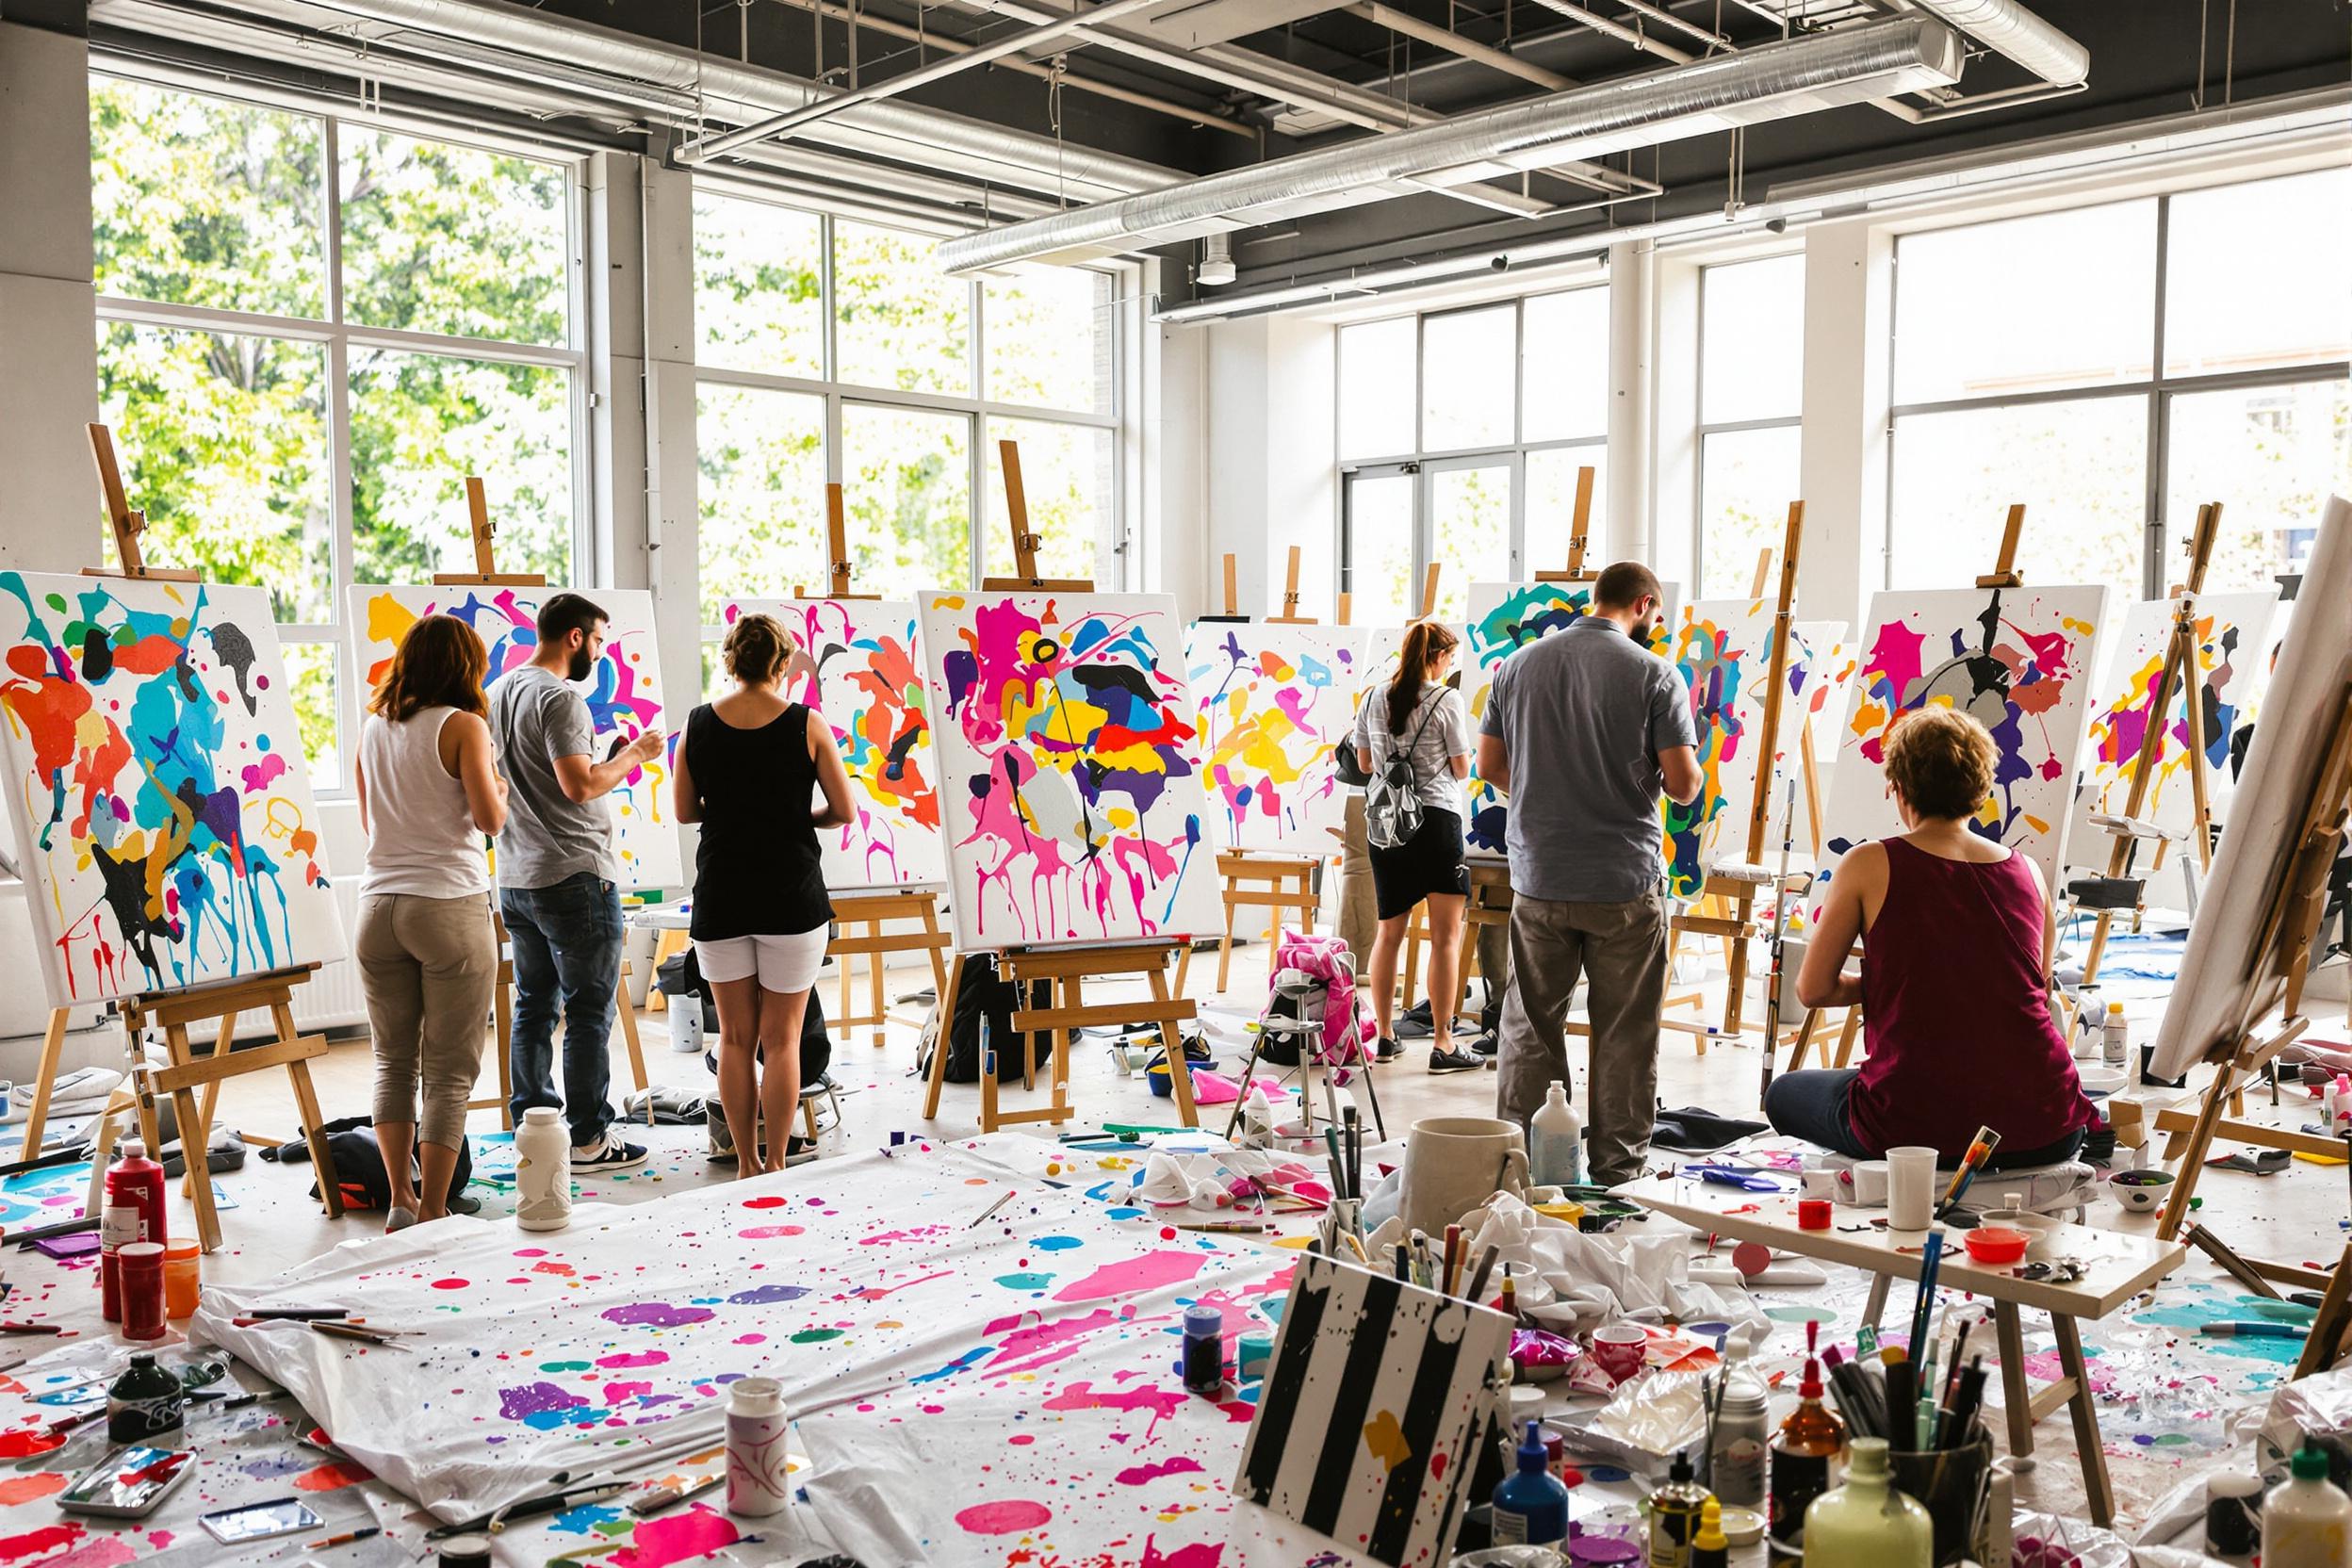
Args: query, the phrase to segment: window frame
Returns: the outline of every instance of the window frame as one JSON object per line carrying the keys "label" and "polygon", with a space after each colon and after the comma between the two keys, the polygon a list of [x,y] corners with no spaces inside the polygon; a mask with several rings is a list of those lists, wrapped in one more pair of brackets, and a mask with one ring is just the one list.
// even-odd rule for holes
{"label": "window frame", "polygon": [[351,447],[350,361],[353,347],[564,370],[568,382],[571,576],[576,585],[596,560],[593,506],[595,458],[589,380],[594,324],[588,319],[583,247],[586,230],[585,156],[368,112],[367,125],[420,140],[528,159],[561,169],[564,179],[566,341],[560,347],[356,324],[344,319],[342,204],[339,172],[343,116],[310,106],[289,106],[264,94],[154,79],[116,62],[91,58],[90,75],[156,90],[313,120],[320,124],[325,317],[320,318],[209,306],[185,305],[101,292],[94,299],[98,331],[118,323],[319,344],[325,350],[325,428],[329,513],[334,543],[330,622],[276,622],[280,645],[326,643],[333,645],[339,775],[333,786],[313,788],[321,802],[356,799],[352,777],[361,710],[345,623],[356,556]]}
{"label": "window frame", "polygon": [[[1798,408],[1791,415],[1734,420],[1707,421],[1702,416],[1694,425],[1690,486],[1691,516],[1690,521],[1690,568],[1685,596],[1695,600],[1707,580],[1708,532],[1706,449],[1710,436],[1771,430],[1796,429],[1802,434],[1804,421],[1802,368],[1800,365]],[[1740,255],[1700,265],[1695,294],[1695,327],[1691,337],[1693,409],[1703,412],[1706,406],[1707,274],[1720,269],[1804,256],[1802,248]],[[1801,295],[1798,305],[1801,313],[1805,304]]]}
{"label": "window frame", "polygon": [[[2147,424],[2142,487],[2141,599],[2162,598],[2178,577],[2175,544],[2185,540],[2194,519],[2177,520],[2166,513],[2172,454],[2172,406],[2174,398],[2186,395],[2352,381],[2352,360],[2314,360],[2248,370],[2180,375],[2166,373],[2172,202],[2179,195],[2277,182],[2310,171],[2297,171],[2124,197],[2091,206],[2118,205],[2153,199],[2157,208],[2151,241],[2155,245],[2150,377],[2125,383],[1889,404],[1885,424],[1886,544],[1882,562],[1881,587],[1893,587],[1895,557],[1894,500],[1901,452],[1898,425],[1906,416],[2128,397],[2147,399]],[[1892,248],[1886,360],[1889,386],[1893,385],[1902,316],[1902,246],[1908,235],[1898,235]],[[2012,220],[2005,216],[1919,231],[1930,234]]]}
{"label": "window frame", "polygon": [[[1110,593],[1127,589],[1135,531],[1129,500],[1130,458],[1123,433],[1129,399],[1130,319],[1136,296],[1133,265],[1099,265],[1085,269],[1109,277],[1112,286],[1103,327],[1110,336],[1105,412],[1084,411],[994,400],[987,382],[986,290],[979,276],[963,279],[968,309],[967,359],[971,395],[909,390],[841,380],[840,326],[836,306],[836,215],[728,183],[697,183],[695,196],[728,201],[756,202],[814,216],[819,220],[821,377],[790,376],[705,364],[697,334],[694,383],[817,397],[822,401],[825,483],[846,482],[842,413],[845,404],[879,405],[961,416],[967,424],[968,513],[972,564],[966,587],[976,588],[986,572],[991,454],[987,443],[990,420],[1076,425],[1112,433],[1108,534],[1097,532],[1098,584]],[[723,626],[702,625],[700,641],[712,644],[725,633]],[[862,216],[850,220],[867,227],[892,226]],[[823,582],[803,585],[823,593]]]}

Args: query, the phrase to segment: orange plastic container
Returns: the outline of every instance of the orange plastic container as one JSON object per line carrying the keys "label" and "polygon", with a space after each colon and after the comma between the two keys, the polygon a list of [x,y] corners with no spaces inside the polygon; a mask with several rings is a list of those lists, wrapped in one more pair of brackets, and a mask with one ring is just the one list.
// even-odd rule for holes
{"label": "orange plastic container", "polygon": [[1965,1246],[1971,1259],[1981,1264],[2001,1265],[2019,1262],[2024,1256],[2031,1240],[2024,1233],[2004,1227],[1983,1226],[1966,1233]]}
{"label": "orange plastic container", "polygon": [[167,1242],[164,1267],[166,1315],[172,1319],[183,1319],[192,1315],[200,1301],[201,1254],[199,1241],[194,1238],[182,1238]]}

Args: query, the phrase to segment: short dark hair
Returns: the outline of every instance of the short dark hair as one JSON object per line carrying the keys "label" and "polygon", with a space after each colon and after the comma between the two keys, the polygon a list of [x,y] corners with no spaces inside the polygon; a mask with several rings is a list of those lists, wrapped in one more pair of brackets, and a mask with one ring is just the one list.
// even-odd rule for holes
{"label": "short dark hair", "polygon": [[604,610],[582,596],[568,592],[560,592],[543,603],[537,617],[536,628],[542,647],[563,642],[572,631],[589,632],[597,622],[609,622],[610,617]]}
{"label": "short dark hair", "polygon": [[1645,596],[1663,601],[1663,590],[1658,579],[1649,567],[1636,562],[1618,562],[1605,568],[1596,580],[1592,594],[1592,603],[1598,608],[1620,609],[1629,608]]}
{"label": "short dark hair", "polygon": [[1973,817],[1993,790],[1999,753],[1987,730],[1973,715],[1947,706],[1932,705],[1899,714],[1882,737],[1883,768],[1889,782],[1915,812],[1927,818],[1960,819]]}

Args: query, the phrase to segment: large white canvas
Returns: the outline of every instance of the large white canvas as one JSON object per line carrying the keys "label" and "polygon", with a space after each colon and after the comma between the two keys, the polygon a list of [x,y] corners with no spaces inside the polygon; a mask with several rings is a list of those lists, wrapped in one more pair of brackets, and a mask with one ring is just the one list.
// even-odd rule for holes
{"label": "large white canvas", "polygon": [[2151,1069],[2159,1077],[2177,1077],[2216,1047],[2232,1044],[2236,1031],[2278,1003],[2284,986],[2257,946],[2271,901],[2301,847],[2298,830],[2352,679],[2352,501],[2331,495],[2326,505],[2264,704],[2267,718],[2257,726],[2236,792],[2229,830],[2220,836],[2211,874],[2190,930],[2178,980],[2159,1030]]}
{"label": "large white canvas", "polygon": [[1838,859],[1857,843],[1904,831],[1886,790],[1880,745],[1892,722],[1903,713],[1934,703],[1966,710],[1985,724],[1999,752],[1994,789],[1974,829],[2034,859],[2050,887],[2059,883],[2067,808],[2087,718],[2092,671],[2107,590],[2102,584],[2071,586],[1881,592],[1872,597],[1829,789],[1822,863],[1809,908],[1816,919]]}
{"label": "large white canvas", "polygon": [[[1482,724],[1495,669],[1521,647],[1564,629],[1587,612],[1592,584],[1558,582],[1524,584],[1474,582],[1469,589],[1469,617],[1460,662],[1473,735]],[[1473,857],[1497,858],[1506,853],[1508,820],[1507,798],[1478,775],[1474,750],[1472,770],[1466,787],[1469,808],[1464,820],[1468,851]],[[1651,652],[1671,658],[1671,629],[1675,622],[1678,584],[1666,583],[1659,630],[1650,643]]]}
{"label": "large white canvas", "polygon": [[8,670],[0,691],[17,858],[28,888],[45,988],[53,1006],[186,988],[347,956],[346,938],[332,891],[294,707],[268,594],[253,587],[0,572],[0,634]]}
{"label": "large white canvas", "polygon": [[[468,622],[482,638],[489,653],[488,686],[529,662],[537,647],[535,622],[540,605],[558,588],[466,585],[419,587],[356,584],[348,589],[355,666],[369,692],[379,683],[400,639],[415,621],[429,613],[448,613]],[[604,651],[586,678],[574,684],[591,710],[596,760],[603,761],[645,731],[665,728],[664,694],[651,594],[642,590],[597,590],[590,596],[610,616]],[[622,886],[633,889],[682,889],[683,872],[668,788],[675,737],[661,760],[642,765],[607,796],[613,818]]]}
{"label": "large white canvas", "polygon": [[955,931],[960,951],[1184,937],[1217,928],[1220,904],[1194,704],[1183,669],[1184,630],[1171,596],[961,591],[921,595],[922,650],[936,719]]}
{"label": "large white canvas", "polygon": [[1225,847],[1314,855],[1328,855],[1343,824],[1347,790],[1336,777],[1332,747],[1349,733],[1363,683],[1365,634],[1363,629],[1247,622],[1195,622],[1186,642],[1186,665],[1200,717],[1200,747],[1218,844]]}
{"label": "large white canvas", "polygon": [[[2090,715],[2078,820],[2070,840],[2069,859],[2079,865],[2104,865],[2113,839],[2087,823],[2088,814],[2124,812],[2174,622],[2176,600],[2136,601],[2124,611],[2119,633],[2111,640]],[[2229,762],[2230,736],[2257,716],[2270,664],[2270,641],[2278,602],[2276,591],[2201,596],[2196,602],[2195,700],[2204,723],[2202,761],[2209,808],[2215,822],[2223,821],[2234,783]],[[2176,831],[2190,832],[2195,817],[2188,694],[2176,691],[2160,750],[2138,817]]]}
{"label": "large white canvas", "polygon": [[825,715],[850,779],[855,820],[819,832],[826,886],[839,890],[938,886],[945,881],[946,869],[928,694],[923,681],[916,611],[912,601],[822,599],[732,599],[722,607],[723,623],[731,627],[743,613],[766,613],[777,618],[796,644],[783,688],[786,699],[806,703]]}

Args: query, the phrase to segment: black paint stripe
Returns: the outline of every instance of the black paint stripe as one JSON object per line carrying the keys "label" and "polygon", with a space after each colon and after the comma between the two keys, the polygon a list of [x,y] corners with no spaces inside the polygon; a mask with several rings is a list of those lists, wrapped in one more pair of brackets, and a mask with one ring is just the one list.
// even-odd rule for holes
{"label": "black paint stripe", "polygon": [[[1396,1353],[1403,1290],[1395,1280],[1359,1271],[1364,1298],[1360,1317],[1347,1331],[1351,1336],[1335,1390],[1331,1413],[1299,1522],[1329,1536],[1338,1523],[1359,1467],[1366,1413],[1378,1391],[1382,1366]],[[1342,1541],[1341,1545],[1352,1550],[1357,1543]]]}
{"label": "black paint stripe", "polygon": [[1266,1503],[1280,1472],[1301,1390],[1319,1343],[1319,1328],[1333,1283],[1328,1268],[1310,1256],[1298,1262],[1267,1376],[1265,1380],[1243,1468],[1242,1489],[1251,1501]]}
{"label": "black paint stripe", "polygon": [[[1433,1481],[1428,1467],[1442,1427],[1462,1435],[1473,1424],[1455,1413],[1468,1394],[1458,1382],[1466,1370],[1474,1389],[1482,1379],[1483,1368],[1464,1367],[1461,1336],[1448,1343],[1441,1334],[1427,1333],[1400,1422],[1409,1452],[1406,1462],[1392,1471],[1380,1500],[1367,1552],[1382,1562],[1397,1563],[1408,1543],[1427,1486],[1458,1483],[1458,1476]],[[1459,1451],[1448,1457],[1448,1472],[1460,1467],[1464,1456]],[[1449,1304],[1439,1308],[1440,1314],[1466,1315],[1467,1309]]]}

